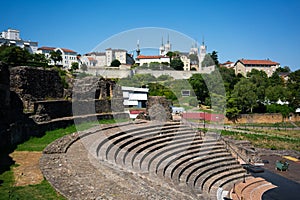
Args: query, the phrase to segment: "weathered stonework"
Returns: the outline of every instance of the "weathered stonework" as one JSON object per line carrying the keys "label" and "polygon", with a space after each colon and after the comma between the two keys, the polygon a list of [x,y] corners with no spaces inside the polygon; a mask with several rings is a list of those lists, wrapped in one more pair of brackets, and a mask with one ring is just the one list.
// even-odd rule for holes
{"label": "weathered stonework", "polygon": [[23,102],[24,108],[25,110],[32,111],[34,106],[34,102],[36,101],[48,99],[56,99],[63,98],[63,86],[61,80],[57,71],[53,70],[45,70],[41,68],[31,67],[14,67],[10,69],[10,90],[15,92]]}
{"label": "weathered stonework", "polygon": [[160,96],[150,96],[149,98],[148,96],[147,108],[147,112],[149,116],[150,120],[165,121],[171,121],[172,119],[172,112],[171,107],[172,103],[164,97]]}

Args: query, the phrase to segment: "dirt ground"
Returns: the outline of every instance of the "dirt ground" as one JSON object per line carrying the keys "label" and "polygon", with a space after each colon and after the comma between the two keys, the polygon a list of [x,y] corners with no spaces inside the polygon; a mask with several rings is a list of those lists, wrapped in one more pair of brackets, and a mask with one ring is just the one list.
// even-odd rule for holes
{"label": "dirt ground", "polygon": [[14,151],[14,152],[10,154],[10,155],[14,161],[15,161],[18,166],[13,168],[14,175],[15,179],[15,186],[19,186],[32,185],[41,183],[43,179],[44,179],[39,167],[39,160],[42,154],[42,152],[38,152],[18,151]]}

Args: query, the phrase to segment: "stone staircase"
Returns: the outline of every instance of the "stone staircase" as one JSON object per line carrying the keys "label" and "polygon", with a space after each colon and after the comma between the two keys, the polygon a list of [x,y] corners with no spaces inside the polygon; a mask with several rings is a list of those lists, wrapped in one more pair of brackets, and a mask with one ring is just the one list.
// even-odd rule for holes
{"label": "stone staircase", "polygon": [[150,123],[124,131],[113,133],[103,140],[99,142],[96,148],[96,157],[102,161],[107,161],[112,164],[125,169],[146,175],[151,179],[156,179],[163,180],[173,187],[181,191],[188,190],[196,195],[206,195],[213,199],[217,199],[217,189],[222,186],[231,187],[234,182],[242,180],[246,176],[246,172],[227,150],[216,134],[210,133],[203,137],[189,126],[177,122],[175,123],[165,123],[160,126]]}
{"label": "stone staircase", "polygon": [[[107,197],[113,197],[117,199],[147,198],[182,199],[216,199],[220,200],[225,196],[235,199],[245,198],[254,199],[261,197],[263,192],[273,187],[269,183],[250,177],[238,162],[226,148],[224,143],[216,133],[207,133],[203,135],[186,124],[170,122],[161,123],[140,121],[133,123],[124,123],[93,128],[86,131],[77,133],[77,135],[66,136],[58,140],[46,148],[41,163],[43,174],[55,188],[65,196],[72,199],[81,199],[82,194],[87,194],[86,198],[93,198],[97,195],[103,195]],[[242,181],[246,178],[246,186]]]}

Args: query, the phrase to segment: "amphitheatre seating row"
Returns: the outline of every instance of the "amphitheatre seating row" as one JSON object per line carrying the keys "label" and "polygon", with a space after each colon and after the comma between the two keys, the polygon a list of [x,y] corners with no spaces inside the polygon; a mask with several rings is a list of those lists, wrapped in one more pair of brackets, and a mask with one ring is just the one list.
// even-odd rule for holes
{"label": "amphitheatre seating row", "polygon": [[251,177],[253,178],[249,178],[244,182],[240,182],[236,185],[235,185],[234,189],[231,190],[230,195],[233,200],[244,199],[260,200],[261,199],[264,192],[270,189],[277,187],[264,179],[259,177],[255,178]]}
{"label": "amphitheatre seating row", "polygon": [[217,136],[212,135],[203,137],[200,133],[192,129],[188,126],[178,123],[166,123],[160,126],[151,123],[134,126],[121,131],[108,134],[105,138],[98,142],[95,149],[97,157],[101,160],[106,160],[121,167],[139,172],[146,172],[152,177],[153,175],[175,185],[187,187],[199,194],[205,193],[215,197],[218,188],[224,186],[229,186],[231,182],[240,180],[245,176],[245,171],[226,149],[223,143],[219,141]]}

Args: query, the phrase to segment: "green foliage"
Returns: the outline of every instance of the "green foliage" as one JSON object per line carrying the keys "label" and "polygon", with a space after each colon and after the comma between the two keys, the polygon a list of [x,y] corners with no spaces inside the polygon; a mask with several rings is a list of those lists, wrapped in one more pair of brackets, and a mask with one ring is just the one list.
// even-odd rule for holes
{"label": "green foliage", "polygon": [[275,72],[291,72],[290,68],[287,66],[283,67],[284,68],[280,67],[275,70],[277,71]]}
{"label": "green foliage", "polygon": [[210,55],[216,66],[218,66],[219,65],[218,56],[216,51],[212,51],[211,55]]}
{"label": "green foliage", "polygon": [[287,118],[292,111],[293,111],[292,108],[291,108],[287,105],[271,104],[272,105],[267,105],[267,112],[270,113],[281,113],[283,118]]}
{"label": "green foliage", "polygon": [[189,101],[189,105],[195,107],[199,106],[198,105],[198,100],[195,98],[191,98]]}
{"label": "green foliage", "polygon": [[184,70],[183,66],[184,68],[184,63],[179,59],[181,58],[175,58],[173,59],[172,59],[170,63],[170,67],[171,67],[176,70],[183,71]]}
{"label": "green foliage", "polygon": [[173,80],[173,77],[168,75],[162,75],[158,77],[157,76],[157,81],[169,81]]}
{"label": "green foliage", "polygon": [[289,94],[285,87],[281,85],[277,85],[275,86],[270,86],[267,88],[266,89],[266,97],[271,103],[275,103],[279,100],[286,101],[289,95]]}
{"label": "green foliage", "polygon": [[216,64],[213,58],[212,58],[210,54],[206,54],[202,62],[201,66],[203,67],[207,67],[211,66],[216,65]]}
{"label": "green foliage", "polygon": [[287,85],[287,88],[289,92],[288,101],[290,102],[290,106],[295,109],[300,107],[300,69],[294,72],[290,73],[289,78]]}
{"label": "green foliage", "polygon": [[256,94],[256,85],[252,83],[249,79],[243,78],[234,86],[234,90],[232,92],[232,97],[236,100],[239,111],[240,110],[244,113],[251,112],[251,114],[253,109],[257,104],[257,100],[258,98]]}
{"label": "green foliage", "polygon": [[193,74],[189,80],[188,80],[190,85],[192,86],[194,92],[198,99],[201,103],[202,104],[204,103],[206,98],[209,97],[209,92],[206,85],[204,80],[202,74]]}
{"label": "green foliage", "polygon": [[75,71],[79,69],[79,64],[76,62],[72,62],[71,67],[71,71]]}
{"label": "green foliage", "polygon": [[17,46],[1,46],[0,49],[0,61],[6,63],[11,66],[22,66],[27,65],[30,60],[31,62],[31,56],[29,52],[25,49],[23,49]]}
{"label": "green foliage", "polygon": [[60,68],[56,66],[54,68],[57,72],[58,70],[59,75],[61,79],[61,82],[64,88],[67,89],[69,88],[69,85],[67,81],[66,80],[67,75],[67,71]]}
{"label": "green foliage", "polygon": [[252,83],[256,86],[256,88],[255,92],[259,102],[264,102],[265,98],[265,91],[268,86],[269,86],[269,82],[267,74],[263,71],[258,71],[260,70],[253,69],[251,72],[247,73],[247,76]]}
{"label": "green foliage", "polygon": [[177,96],[169,89],[171,88],[168,88],[158,83],[149,83],[149,95],[152,96],[164,96],[168,99],[172,100],[173,101],[177,100]]}
{"label": "green foliage", "polygon": [[62,54],[60,50],[55,50],[57,51],[51,51],[50,54],[50,59],[53,60],[54,64],[57,65],[57,63],[62,61],[63,59],[61,55]]}
{"label": "green foliage", "polygon": [[[57,139],[69,134],[79,131],[87,130],[87,129],[97,125],[100,124],[108,124],[115,123],[116,121],[112,119],[108,119],[110,120],[101,120],[97,122],[88,122],[77,125],[72,125],[65,128],[57,129],[52,131],[48,131],[41,137],[31,137],[30,139],[23,143],[18,145],[16,151],[41,151],[49,144]],[[120,120],[123,121],[125,120]]]}
{"label": "green foliage", "polygon": [[43,180],[40,184],[24,186],[14,186],[14,178],[12,168],[16,166],[11,166],[11,169],[8,171],[3,172],[5,173],[0,174],[0,178],[3,182],[0,187],[0,200],[13,199],[31,199],[35,200],[42,199],[50,199],[57,200],[55,199],[61,200],[65,199],[65,198],[58,194],[46,180]]}
{"label": "green foliage", "polygon": [[109,66],[114,67],[118,67],[122,64],[121,63],[119,60],[115,59],[111,62],[111,65]]}

